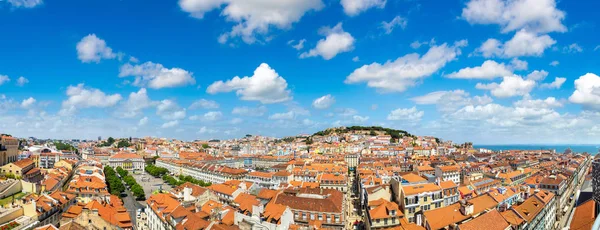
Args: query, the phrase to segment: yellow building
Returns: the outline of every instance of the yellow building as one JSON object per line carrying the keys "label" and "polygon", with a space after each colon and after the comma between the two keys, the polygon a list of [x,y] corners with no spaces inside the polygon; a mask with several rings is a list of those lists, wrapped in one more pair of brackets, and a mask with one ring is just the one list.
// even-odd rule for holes
{"label": "yellow building", "polygon": [[405,216],[410,223],[417,223],[419,226],[422,221],[414,217],[421,215],[415,215],[418,213],[443,207],[444,205],[444,198],[442,192],[442,188],[435,184],[431,183],[422,184],[410,185],[402,186],[400,192],[398,201],[400,202],[400,206]]}
{"label": "yellow building", "polygon": [[18,159],[18,152],[19,140],[15,138],[7,136],[1,136],[0,139],[0,165],[4,165],[12,162],[16,162]]}
{"label": "yellow building", "polygon": [[13,163],[9,163],[1,167],[0,168],[1,172],[5,175],[12,175],[18,178],[22,178],[25,173],[34,168],[34,163],[32,160],[28,159],[24,159]]}

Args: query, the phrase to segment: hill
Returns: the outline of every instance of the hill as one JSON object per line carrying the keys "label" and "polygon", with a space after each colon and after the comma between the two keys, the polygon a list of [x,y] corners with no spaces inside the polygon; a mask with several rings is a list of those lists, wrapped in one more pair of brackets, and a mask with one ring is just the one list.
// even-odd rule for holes
{"label": "hill", "polygon": [[317,132],[312,136],[319,135],[323,136],[335,133],[339,134],[348,133],[353,133],[361,131],[367,131],[371,135],[376,135],[380,133],[385,133],[383,134],[389,135],[395,140],[405,137],[405,136],[414,137],[414,136],[406,131],[387,128],[382,127],[378,126],[350,126],[348,127],[341,127],[331,128],[321,131]]}

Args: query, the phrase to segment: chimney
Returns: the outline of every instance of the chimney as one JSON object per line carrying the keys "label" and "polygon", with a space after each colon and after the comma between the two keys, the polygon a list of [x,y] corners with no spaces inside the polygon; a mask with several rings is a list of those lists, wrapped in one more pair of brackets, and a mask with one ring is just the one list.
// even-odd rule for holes
{"label": "chimney", "polygon": [[466,216],[471,215],[473,214],[474,210],[474,205],[471,203],[467,201],[462,201],[461,204],[460,210],[462,214]]}

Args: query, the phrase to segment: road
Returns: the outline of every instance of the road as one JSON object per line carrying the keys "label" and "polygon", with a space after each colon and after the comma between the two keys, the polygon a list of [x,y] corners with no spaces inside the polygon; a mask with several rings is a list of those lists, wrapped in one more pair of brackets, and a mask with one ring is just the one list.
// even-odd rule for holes
{"label": "road", "polygon": [[[146,197],[147,200],[153,192],[159,189],[158,185],[162,185],[162,189],[166,191],[170,191],[172,188],[171,186],[163,181],[162,178],[156,178],[144,172],[140,174],[133,174],[133,176],[137,182],[144,190]],[[141,179],[144,178],[144,180]]]}
{"label": "road", "polygon": [[125,193],[128,196],[124,197],[121,197],[124,203],[125,208],[126,208],[130,215],[131,220],[134,227],[136,226],[136,215],[137,210],[146,207],[139,202],[135,200],[135,198],[129,189],[128,190],[126,184],[124,184],[125,188],[126,188]]}
{"label": "road", "polygon": [[[562,229],[564,227],[569,227],[565,225],[569,222],[569,218],[571,217],[571,213],[573,210],[576,200],[574,197],[572,200],[568,205],[568,210],[563,216],[559,222],[560,223],[559,227]],[[583,180],[579,180],[581,181],[577,181],[577,184],[570,194],[564,194],[570,196],[575,194],[581,187],[583,184]],[[591,168],[591,161],[593,160],[590,160],[590,163],[585,166],[586,168],[587,166],[586,170],[583,171],[586,172],[587,172],[589,168],[590,166]],[[581,175],[580,177],[585,177],[585,175]]]}

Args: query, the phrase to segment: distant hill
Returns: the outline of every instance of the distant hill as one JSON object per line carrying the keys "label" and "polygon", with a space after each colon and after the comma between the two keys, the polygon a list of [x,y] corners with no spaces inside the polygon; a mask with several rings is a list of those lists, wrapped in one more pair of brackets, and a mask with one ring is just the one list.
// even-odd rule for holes
{"label": "distant hill", "polygon": [[414,136],[406,131],[387,128],[382,127],[378,126],[350,126],[348,127],[339,127],[331,128],[321,131],[314,133],[313,136],[318,135],[324,136],[329,135],[335,133],[340,134],[349,133],[353,133],[363,131],[369,132],[370,135],[375,135],[383,133],[384,134],[389,135],[395,140],[405,137],[405,136],[414,137]]}

